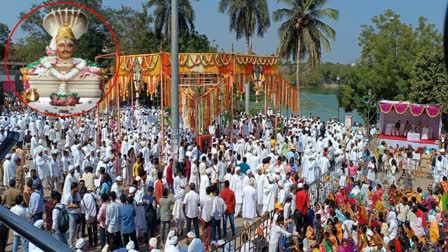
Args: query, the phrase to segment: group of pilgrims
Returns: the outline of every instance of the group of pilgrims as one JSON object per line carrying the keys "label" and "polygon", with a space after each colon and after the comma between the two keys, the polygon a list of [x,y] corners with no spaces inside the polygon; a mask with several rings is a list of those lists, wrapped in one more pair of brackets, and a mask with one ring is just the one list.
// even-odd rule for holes
{"label": "group of pilgrims", "polygon": [[[0,117],[0,142],[5,139],[8,131],[19,132],[19,141],[2,162],[0,185],[4,187],[1,203],[13,212],[77,251],[238,251],[332,251],[336,252],[375,251],[446,251],[445,233],[448,226],[448,184],[446,176],[448,164],[443,148],[437,151],[417,150],[431,153],[434,180],[428,181],[428,188],[414,187],[415,173],[409,168],[414,150],[405,146],[389,146],[383,142],[376,145],[368,142],[370,132],[358,124],[348,126],[336,120],[323,121],[316,117],[286,116],[272,113],[241,116],[230,128],[213,121],[206,130],[211,136],[211,146],[201,146],[194,131],[181,123],[179,146],[172,145],[172,128],[165,124],[163,137],[159,108],[122,108],[119,123],[114,116],[97,117],[88,114],[78,118],[51,118],[32,112],[21,113],[7,112]],[[41,251],[37,247],[0,224],[0,250],[11,244],[14,252],[22,245],[23,251]],[[243,244],[238,248],[230,242],[237,234],[239,222],[245,229],[267,213],[273,220],[269,229],[258,227],[256,236],[243,235]],[[319,201],[314,201],[308,187],[317,181],[334,184],[334,190]],[[69,223],[68,228],[63,228],[63,215],[68,211]]]}

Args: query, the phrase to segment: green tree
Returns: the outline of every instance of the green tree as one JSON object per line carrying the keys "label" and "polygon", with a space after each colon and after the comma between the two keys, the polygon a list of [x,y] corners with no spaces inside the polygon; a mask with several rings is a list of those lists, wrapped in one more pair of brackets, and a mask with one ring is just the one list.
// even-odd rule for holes
{"label": "green tree", "polygon": [[7,41],[8,38],[10,33],[9,27],[5,24],[4,23],[0,23],[0,58],[3,58],[5,53],[5,48]]}
{"label": "green tree", "polygon": [[[361,55],[354,67],[350,69],[350,73],[343,80],[344,84],[338,98],[341,105],[346,111],[356,110],[367,118],[366,112],[370,109],[373,114],[376,110],[375,103],[366,104],[366,100],[377,101],[385,99],[392,100],[405,100],[410,99],[410,80],[415,78],[415,67],[417,56],[424,51],[432,50],[437,46],[441,45],[441,35],[432,24],[427,24],[425,18],[419,18],[419,25],[414,30],[410,24],[402,23],[399,16],[391,10],[387,10],[382,14],[372,18],[372,25],[364,25],[358,40],[361,47]],[[372,96],[368,98],[368,90],[372,90]],[[372,114],[369,118],[375,118]]]}
{"label": "green tree", "polygon": [[142,7],[142,11],[135,10],[129,7],[123,6],[118,9],[107,9],[106,11],[108,20],[117,36],[120,46],[121,51],[125,54],[136,54],[154,52],[158,52],[160,48],[160,41],[155,34],[153,30],[153,18],[149,13],[148,7],[144,5]]}
{"label": "green tree", "polygon": [[[287,8],[283,8],[276,10],[273,14],[273,19],[278,22],[282,22],[279,28],[280,41],[279,42],[279,55],[286,58],[291,58],[296,61],[296,81],[297,89],[300,90],[300,61],[308,55],[308,63],[311,68],[315,68],[320,61],[323,47],[328,51],[330,50],[330,40],[335,40],[336,31],[321,19],[328,19],[337,20],[339,13],[337,10],[329,8],[323,8],[328,0],[308,0],[304,1],[298,0],[278,0],[287,5]],[[300,104],[300,96],[297,96],[298,104]]]}
{"label": "green tree", "polygon": [[[164,40],[169,41],[171,34],[171,0],[148,0],[148,2],[144,5],[150,8],[154,8],[154,14],[155,20],[154,27],[154,31],[156,35]],[[190,33],[195,30],[194,21],[195,23],[195,12],[193,9],[189,0],[179,0],[179,11],[178,15],[179,19],[179,36],[185,35]]]}
{"label": "green tree", "polygon": [[190,34],[181,36],[179,42],[179,51],[182,52],[186,53],[201,52],[217,52],[217,47],[210,42],[208,38],[205,34],[200,34],[196,31]]}
{"label": "green tree", "polygon": [[[160,51],[160,47],[166,51],[170,50],[170,46],[169,39],[156,35],[154,19],[149,13],[149,8],[146,4],[142,6],[142,11],[138,11],[131,8],[123,6],[119,9],[107,9],[107,15],[109,22],[117,35],[120,45],[121,50],[126,54],[132,54],[155,53]],[[179,41],[179,52],[216,52],[217,50],[216,46],[211,43],[206,35],[194,31],[193,31],[180,34]]]}
{"label": "green tree", "polygon": [[409,98],[414,102],[425,104],[436,104],[441,106],[444,115],[448,115],[448,102],[445,95],[448,93],[448,84],[442,46],[438,46],[430,50],[424,51],[418,55],[413,71],[413,77],[410,81],[410,89]]}
{"label": "green tree", "polygon": [[230,31],[235,32],[237,40],[244,37],[246,41],[246,52],[251,54],[251,44],[250,40],[255,34],[262,37],[270,26],[270,20],[267,0],[220,0],[218,8],[220,12],[229,14]]}

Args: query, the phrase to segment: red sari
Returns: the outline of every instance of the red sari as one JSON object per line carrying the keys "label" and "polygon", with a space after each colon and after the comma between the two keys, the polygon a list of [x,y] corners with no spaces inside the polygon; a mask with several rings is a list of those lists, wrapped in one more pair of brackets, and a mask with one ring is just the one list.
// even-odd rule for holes
{"label": "red sari", "polygon": [[395,192],[398,190],[396,189],[395,189],[391,187],[390,187],[388,191],[389,198],[389,202],[391,205],[395,205],[395,196],[394,198]]}
{"label": "red sari", "polygon": [[372,206],[375,206],[377,201],[380,200],[381,200],[382,197],[384,192],[382,188],[378,190],[373,194],[372,202]]}

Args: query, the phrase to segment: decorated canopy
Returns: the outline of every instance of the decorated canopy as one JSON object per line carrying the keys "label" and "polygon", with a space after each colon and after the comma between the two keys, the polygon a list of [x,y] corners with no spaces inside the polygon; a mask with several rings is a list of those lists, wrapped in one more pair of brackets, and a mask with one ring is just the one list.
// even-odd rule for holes
{"label": "decorated canopy", "polygon": [[[285,81],[279,73],[278,56],[262,56],[227,53],[179,53],[179,97],[180,115],[184,118],[185,126],[192,127],[199,133],[209,125],[211,121],[224,111],[229,111],[233,114],[233,96],[242,96],[245,91],[244,84],[249,83],[256,94],[266,92],[268,97],[273,101],[276,107],[285,106],[295,112],[299,112],[299,104],[297,104],[297,89]],[[171,63],[171,53],[160,52],[153,54],[127,55],[120,57],[120,64],[117,68],[118,74],[118,88],[111,93],[111,100],[117,97],[117,90],[120,98],[125,99],[131,97],[136,90],[143,90],[144,85],[149,96],[157,96],[162,95],[163,101],[162,107],[170,107]],[[106,87],[111,85],[107,82]]]}
{"label": "decorated canopy", "polygon": [[420,116],[424,113],[428,115],[430,117],[438,117],[441,112],[441,110],[439,106],[435,105],[428,105],[409,103],[411,102],[391,101],[384,100],[379,102],[379,107],[382,113],[386,113],[395,112],[399,114],[404,114],[409,110],[410,114],[414,116]]}
{"label": "decorated canopy", "polygon": [[406,124],[410,124],[409,132],[421,133],[419,137],[432,140],[438,139],[441,129],[441,110],[439,106],[435,105],[413,104],[415,103],[396,101],[390,101],[384,100],[379,102],[380,116],[380,133],[387,135],[396,135],[397,133],[394,134],[393,130],[398,127],[399,135],[405,135],[405,128]]}

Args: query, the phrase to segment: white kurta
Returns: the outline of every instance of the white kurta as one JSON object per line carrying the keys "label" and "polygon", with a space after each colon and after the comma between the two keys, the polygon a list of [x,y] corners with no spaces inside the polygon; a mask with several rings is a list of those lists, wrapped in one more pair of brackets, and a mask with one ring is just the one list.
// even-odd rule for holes
{"label": "white kurta", "polygon": [[50,176],[50,172],[49,172],[47,164],[44,157],[42,156],[37,155],[35,161],[35,166],[37,169],[38,174],[41,179],[46,178],[47,178]]}
{"label": "white kurta", "polygon": [[309,170],[309,166],[310,162],[309,161],[309,157],[308,155],[304,155],[303,157],[302,166],[302,177],[305,181],[309,181],[306,179],[308,178]]}
{"label": "white kurta", "polygon": [[264,189],[268,184],[268,182],[265,174],[260,174],[262,175],[255,174],[257,187],[256,186],[257,196],[257,203],[258,205],[262,205],[264,201]]}
{"label": "white kurta", "polygon": [[243,202],[242,209],[242,217],[245,218],[252,219],[256,217],[257,215],[256,211],[257,201],[257,194],[255,188],[252,186],[247,186],[243,188],[242,198]]}
{"label": "white kurta", "polygon": [[262,214],[266,213],[264,212],[269,212],[273,210],[275,205],[276,199],[278,192],[278,187],[276,183],[273,183],[268,185],[265,188],[265,196],[263,204]]}
{"label": "white kurta", "polygon": [[4,186],[8,186],[10,180],[16,177],[15,164],[14,166],[10,160],[5,160],[3,164],[4,171],[3,182]]}
{"label": "white kurta", "polygon": [[135,209],[136,211],[136,229],[137,237],[140,237],[144,235],[146,222],[145,215],[145,207],[143,206],[143,202],[144,190],[141,188],[139,188],[136,193],[134,199],[137,204],[138,204]]}
{"label": "white kurta", "polygon": [[68,174],[65,179],[64,183],[63,190],[62,198],[65,198],[69,193],[70,195],[71,189],[71,184],[74,182],[78,182],[76,178],[73,175],[69,174]]}
{"label": "white kurta", "polygon": [[59,163],[57,160],[53,160],[53,158],[50,163],[50,176],[54,178],[58,178],[62,175]]}
{"label": "white kurta", "polygon": [[187,252],[204,252],[205,250],[204,246],[202,242],[199,238],[194,238],[189,245],[188,248]]}
{"label": "white kurta", "polygon": [[191,167],[190,180],[189,182],[190,184],[193,183],[198,187],[199,183],[199,171],[197,165],[195,163],[191,163]]}
{"label": "white kurta", "polygon": [[330,167],[330,162],[327,157],[321,157],[319,161],[319,165],[321,170],[321,175],[325,174],[329,169]]}
{"label": "white kurta", "polygon": [[177,192],[174,196],[174,200],[175,200],[173,208],[173,216],[175,220],[185,220],[185,215],[183,209],[183,202],[186,193],[184,189],[181,189],[177,191]]}
{"label": "white kurta", "polygon": [[230,189],[234,192],[235,196],[236,204],[240,204],[243,202],[242,195],[243,191],[243,187],[244,175],[241,173],[240,175],[234,174],[230,182]]}
{"label": "white kurta", "polygon": [[110,191],[112,191],[116,193],[117,199],[120,199],[122,193],[119,185],[116,182],[112,184]]}
{"label": "white kurta", "polygon": [[315,181],[317,177],[317,173],[319,172],[319,167],[317,166],[317,162],[314,160],[310,160],[309,170],[308,175],[308,181],[306,182],[311,183]]}
{"label": "white kurta", "polygon": [[207,175],[201,175],[200,188],[199,195],[201,200],[204,199],[207,194],[206,192],[206,188],[211,185],[208,177]]}

